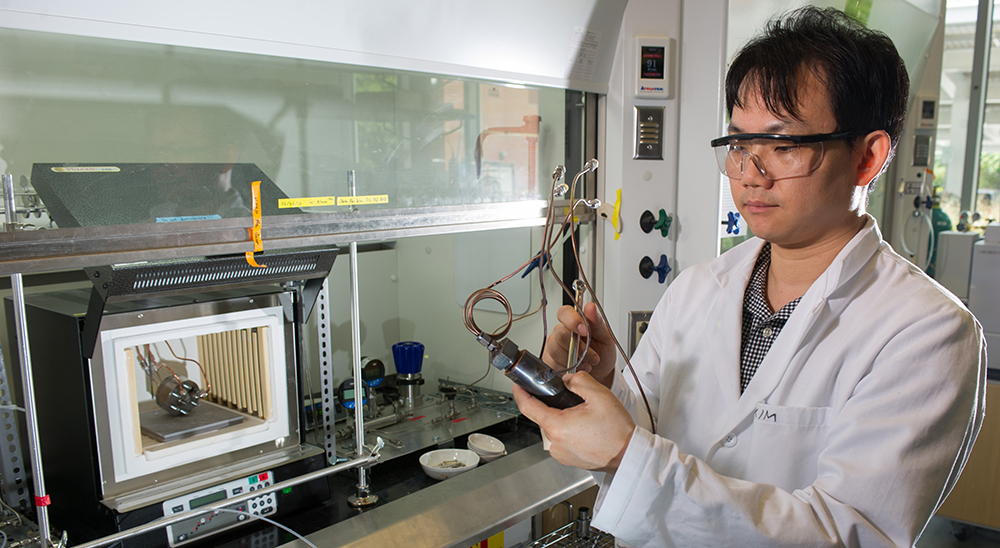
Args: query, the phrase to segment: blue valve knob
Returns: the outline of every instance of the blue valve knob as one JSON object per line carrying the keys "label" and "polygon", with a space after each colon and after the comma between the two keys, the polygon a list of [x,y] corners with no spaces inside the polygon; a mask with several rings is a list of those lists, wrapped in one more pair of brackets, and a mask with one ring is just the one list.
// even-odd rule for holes
{"label": "blue valve knob", "polygon": [[660,285],[664,283],[667,276],[671,270],[670,266],[668,264],[666,255],[662,255],[658,264],[653,270],[658,273],[659,281]]}
{"label": "blue valve knob", "polygon": [[922,207],[928,209],[932,209],[934,205],[934,200],[932,196],[927,196],[923,198],[919,195],[914,198],[913,205],[914,203],[914,208],[918,210]]}
{"label": "blue valve knob", "polygon": [[727,234],[739,235],[739,222],[740,214],[736,212],[728,212],[728,220],[723,220],[722,224],[727,226],[726,230]]}
{"label": "blue valve knob", "polygon": [[664,283],[667,275],[671,272],[671,268],[668,264],[666,255],[661,255],[661,257],[658,265],[654,266],[651,258],[645,255],[641,261],[640,260],[639,270],[642,277],[648,279],[655,271],[658,275],[658,280],[660,284]]}

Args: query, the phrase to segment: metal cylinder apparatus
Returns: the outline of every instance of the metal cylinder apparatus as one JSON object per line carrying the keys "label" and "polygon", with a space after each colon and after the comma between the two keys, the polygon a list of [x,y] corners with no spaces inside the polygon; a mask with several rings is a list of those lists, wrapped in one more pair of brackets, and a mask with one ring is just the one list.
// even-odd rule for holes
{"label": "metal cylinder apparatus", "polygon": [[397,374],[396,381],[397,387],[404,410],[411,411],[418,406],[421,396],[421,386],[425,382],[420,373],[414,374]]}
{"label": "metal cylinder apparatus", "polygon": [[564,409],[583,403],[583,399],[566,388],[559,374],[532,353],[518,349],[517,345],[508,339],[504,339],[491,350],[491,364],[504,372],[504,375],[550,407]]}
{"label": "metal cylinder apparatus", "polygon": [[398,342],[392,346],[393,359],[397,373],[396,380],[404,410],[411,411],[418,406],[421,394],[420,386],[425,383],[421,375],[423,357],[425,348],[423,344],[413,341]]}

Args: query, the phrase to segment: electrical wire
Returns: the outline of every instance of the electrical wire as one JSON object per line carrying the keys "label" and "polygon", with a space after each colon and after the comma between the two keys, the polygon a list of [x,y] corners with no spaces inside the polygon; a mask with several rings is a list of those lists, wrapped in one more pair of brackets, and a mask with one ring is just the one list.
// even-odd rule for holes
{"label": "electrical wire", "polygon": [[[552,189],[549,196],[549,205],[543,230],[541,251],[518,269],[487,287],[473,292],[465,303],[464,319],[467,329],[479,338],[501,339],[508,333],[514,320],[510,304],[504,295],[493,288],[517,274],[537,259],[539,263],[539,279],[541,287],[541,303],[543,336],[540,354],[543,356],[548,333],[546,308],[547,304],[544,283],[544,265],[546,260],[551,261],[551,251],[562,235],[568,234],[580,278],[589,293],[618,352],[623,358],[634,380],[648,415],[652,434],[656,434],[656,426],[650,405],[637,375],[625,351],[612,330],[604,309],[586,275],[579,254],[574,225],[575,211],[580,204],[594,208],[593,202],[584,199],[574,200],[575,190],[580,179],[585,174],[596,170],[599,164],[595,158],[585,164],[584,169],[577,173],[570,185],[556,186],[566,169],[560,166],[553,173]],[[473,309],[481,300],[497,300],[507,313],[507,323],[495,332],[487,334],[475,324]],[[554,199],[558,195],[568,192],[570,207],[558,230],[554,231],[555,222]],[[575,371],[585,358],[590,346],[590,335],[581,339],[584,343],[583,351],[579,353],[577,361],[570,370]],[[549,273],[567,295],[575,297],[573,293],[550,266]],[[584,313],[582,299],[579,305],[573,304],[590,334],[591,327]]]}
{"label": "electrical wire", "polygon": [[[597,164],[596,158],[587,163],[584,170],[577,174],[569,190],[569,195],[571,207],[564,221],[564,226],[568,223],[571,245],[580,278],[590,295],[619,353],[624,360],[628,369],[636,383],[637,388],[642,399],[650,421],[651,432],[655,435],[656,431],[656,424],[647,398],[637,375],[631,363],[627,354],[615,335],[601,303],[587,277],[579,255],[579,247],[575,237],[575,231],[573,227],[573,220],[576,206],[582,203],[589,205],[585,200],[573,201],[575,189],[581,176],[590,171],[596,170]],[[585,358],[589,348],[590,337],[588,336],[583,350],[579,355],[578,360],[573,369],[579,366]],[[559,279],[553,270],[549,271],[568,295],[574,295],[567,286]],[[577,310],[589,333],[591,328],[582,307]]]}
{"label": "electrical wire", "polygon": [[280,528],[285,531],[291,534],[308,545],[313,548],[318,548],[316,545],[294,530],[271,519],[261,516],[256,515],[243,511],[224,508],[219,508],[212,510],[215,511],[229,513],[240,515],[245,515],[253,519],[258,519]]}
{"label": "electrical wire", "polygon": [[143,355],[138,345],[134,348],[136,360],[146,376],[146,388],[150,395],[156,396],[153,385],[154,381],[152,373],[153,373],[151,366]]}
{"label": "electrical wire", "polygon": [[[149,344],[145,344],[145,348],[148,362],[152,371],[158,371],[161,367],[166,369],[176,380],[179,386],[183,383],[180,378],[168,365],[158,363],[154,358]],[[159,380],[162,381],[162,378]]]}
{"label": "electrical wire", "polygon": [[169,341],[164,341],[170,351],[176,359],[195,363],[198,367],[204,381],[206,385],[205,392],[211,392],[211,382],[205,370],[202,366],[199,361],[190,358],[178,356],[176,352],[172,348]]}
{"label": "electrical wire", "polygon": [[0,497],[0,507],[2,507],[6,514],[6,511],[10,511],[17,519],[19,525],[24,524],[20,513],[12,507],[5,502]]}
{"label": "electrical wire", "polygon": [[[515,317],[510,322],[510,324],[527,319],[542,311],[544,307],[544,288],[543,291],[542,298],[543,302],[531,312]],[[487,364],[486,373],[476,380],[463,386],[469,388],[477,384],[487,378],[492,373],[494,369],[489,362],[487,357]],[[470,324],[474,327],[469,328],[478,336],[482,335],[482,331],[476,326],[474,321],[470,316],[466,318],[468,319],[467,328]]]}

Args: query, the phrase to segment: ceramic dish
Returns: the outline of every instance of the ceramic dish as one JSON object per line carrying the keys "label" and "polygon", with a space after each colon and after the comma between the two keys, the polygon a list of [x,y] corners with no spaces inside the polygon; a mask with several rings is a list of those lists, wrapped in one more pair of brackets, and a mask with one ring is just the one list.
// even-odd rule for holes
{"label": "ceramic dish", "polygon": [[480,463],[480,456],[474,451],[463,449],[440,449],[424,453],[419,459],[420,464],[427,475],[434,479],[441,480],[453,477],[473,469]]}

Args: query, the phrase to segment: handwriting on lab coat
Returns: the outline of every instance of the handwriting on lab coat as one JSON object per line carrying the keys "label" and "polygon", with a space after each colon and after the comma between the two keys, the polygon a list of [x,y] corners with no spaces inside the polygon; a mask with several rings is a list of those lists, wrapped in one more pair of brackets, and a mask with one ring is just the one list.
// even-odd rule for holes
{"label": "handwriting on lab coat", "polygon": [[755,420],[762,421],[777,422],[777,417],[776,413],[760,408],[756,408],[754,412]]}

